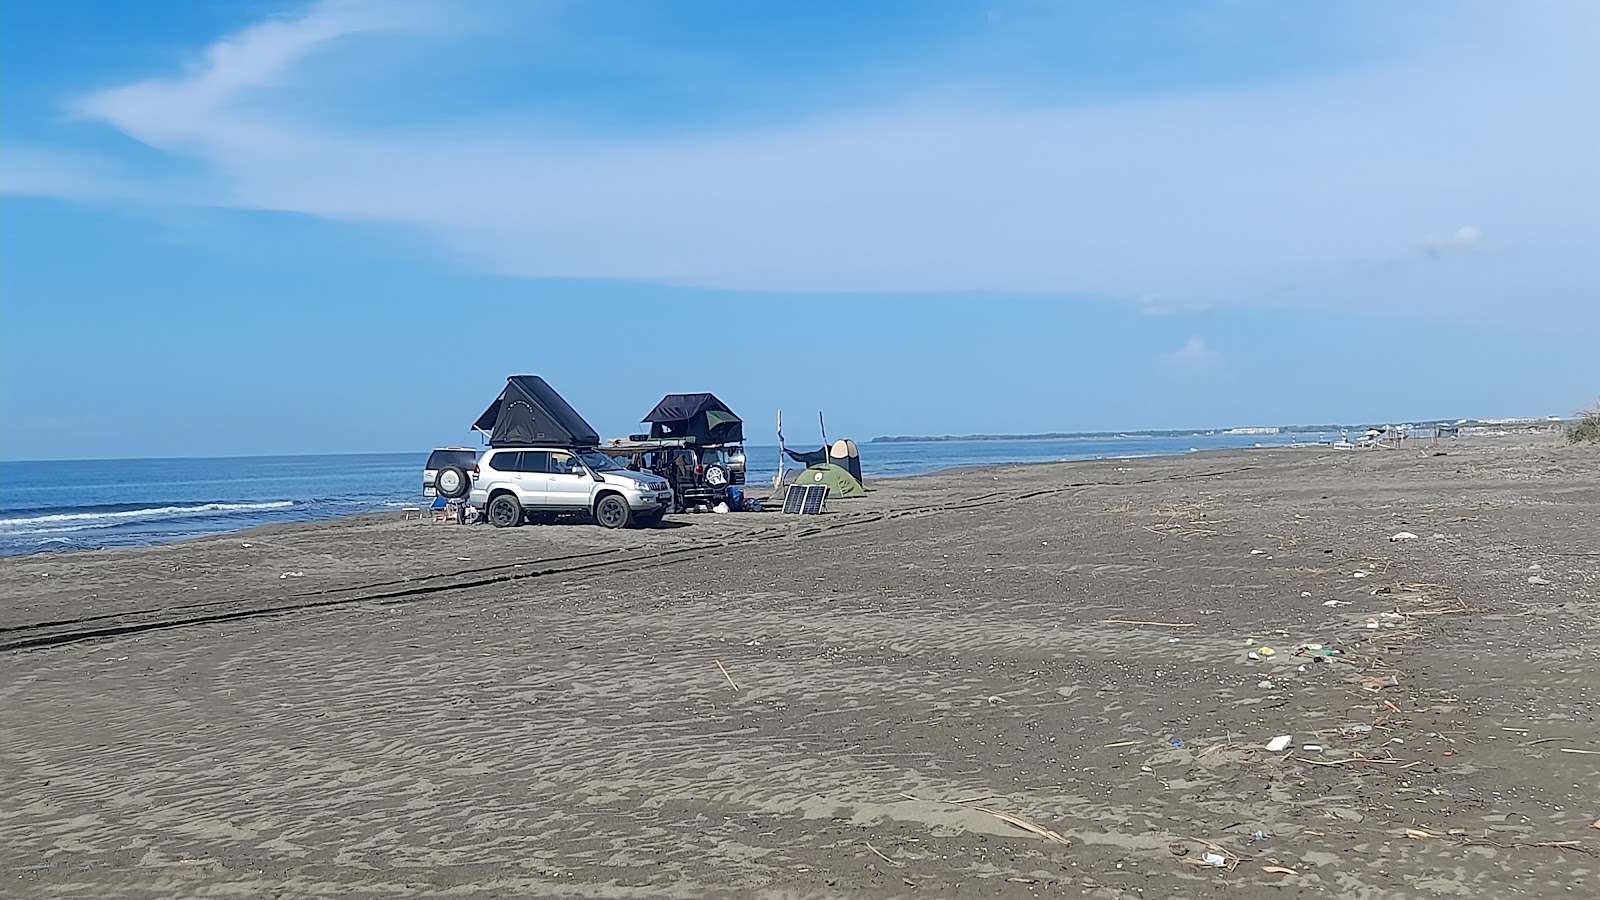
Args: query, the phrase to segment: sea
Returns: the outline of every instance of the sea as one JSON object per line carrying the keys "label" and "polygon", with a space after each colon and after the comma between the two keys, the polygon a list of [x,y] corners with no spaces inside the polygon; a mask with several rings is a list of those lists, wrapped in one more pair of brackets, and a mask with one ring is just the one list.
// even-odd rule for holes
{"label": "sea", "polygon": [[[266,524],[310,521],[421,506],[421,472],[428,451],[403,453],[212,458],[0,462],[0,556],[145,546],[224,534]],[[1328,443],[1339,435],[1198,433],[1190,435],[870,442],[859,445],[866,481],[926,474],[952,468],[1110,458],[1173,455],[1208,450]],[[770,484],[778,470],[780,453],[776,446],[747,445],[748,484]]]}

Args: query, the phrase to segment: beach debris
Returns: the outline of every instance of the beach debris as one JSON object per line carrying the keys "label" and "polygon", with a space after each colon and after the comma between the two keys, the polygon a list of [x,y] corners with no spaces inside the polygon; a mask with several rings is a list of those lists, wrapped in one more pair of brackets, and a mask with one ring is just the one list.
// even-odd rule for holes
{"label": "beach debris", "polygon": [[1280,752],[1288,748],[1292,742],[1292,735],[1280,735],[1272,739],[1266,746],[1266,750],[1270,752]]}
{"label": "beach debris", "polygon": [[1600,819],[1598,819],[1588,827],[1592,829],[1600,830]]}
{"label": "beach debris", "polygon": [[905,867],[906,864],[892,859],[881,852],[869,842],[864,842],[867,849],[884,861],[895,867]]}
{"label": "beach debris", "polygon": [[1390,542],[1403,542],[1417,539],[1417,535],[1408,531],[1402,531],[1397,533],[1390,538]]}
{"label": "beach debris", "polygon": [[988,703],[992,705],[1006,702],[1004,698],[998,695],[992,695],[986,698]]}
{"label": "beach debris", "polygon": [[1051,842],[1066,847],[1073,846],[1071,841],[1057,832],[1009,813],[981,808],[977,808],[980,811],[1012,826],[1039,836]]}
{"label": "beach debris", "polygon": [[1268,865],[1262,867],[1262,872],[1270,874],[1279,874],[1295,876],[1299,873],[1293,869],[1281,866]]}
{"label": "beach debris", "polygon": [[1247,659],[1254,661],[1258,661],[1262,658],[1258,652],[1252,650],[1252,651],[1247,652]]}
{"label": "beach debris", "polygon": [[1591,750],[1572,748],[1558,748],[1559,752],[1573,754],[1596,755],[1600,755],[1600,750]]}
{"label": "beach debris", "polygon": [[1313,596],[1310,591],[1303,591],[1300,596],[1303,598],[1309,598]]}
{"label": "beach debris", "polygon": [[1385,680],[1370,676],[1362,678],[1361,684],[1363,688],[1370,691],[1378,691],[1399,685],[1397,680]]}
{"label": "beach debris", "polygon": [[715,664],[724,676],[727,682],[735,692],[740,690],[738,686],[734,681],[726,668],[718,660],[714,660]]}
{"label": "beach debris", "polygon": [[1333,608],[1345,605],[1351,605],[1351,601],[1343,601],[1335,599],[1329,599],[1331,600],[1324,601],[1322,605],[1325,607]]}
{"label": "beach debris", "polygon": [[1276,654],[1276,650],[1269,646],[1263,646],[1258,649],[1257,653],[1262,657],[1271,657]]}
{"label": "beach debris", "polygon": [[1370,619],[1365,622],[1364,627],[1371,630],[1375,630],[1380,628],[1380,623],[1375,619]]}
{"label": "beach debris", "polygon": [[1169,742],[1171,747],[1178,748],[1184,748],[1184,742],[1180,739],[1173,739]]}
{"label": "beach debris", "polygon": [[249,542],[242,542],[241,546],[244,548],[251,548],[253,545]]}
{"label": "beach debris", "polygon": [[1263,680],[1258,683],[1258,688],[1267,689],[1273,689],[1276,687],[1275,683],[1269,680]]}
{"label": "beach debris", "polygon": [[1101,624],[1107,624],[1175,628],[1184,629],[1197,627],[1197,623],[1178,623],[1134,620],[1109,619],[1101,620]]}
{"label": "beach debris", "polygon": [[1435,835],[1427,831],[1419,829],[1411,829],[1409,828],[1405,830],[1405,836],[1410,839],[1417,840],[1425,840],[1433,838]]}
{"label": "beach debris", "polygon": [[1374,726],[1369,724],[1352,724],[1341,726],[1339,730],[1341,734],[1362,734],[1371,732]]}
{"label": "beach debris", "polygon": [[1364,571],[1357,571],[1352,573],[1351,578],[1364,578],[1368,577],[1368,573]]}
{"label": "beach debris", "polygon": [[730,512],[730,506],[725,502],[721,502],[712,507],[712,512],[719,514],[726,514]]}
{"label": "beach debris", "polygon": [[1266,550],[1256,549],[1252,549],[1250,552],[1251,555],[1261,555],[1266,553]]}
{"label": "beach debris", "polygon": [[1301,751],[1315,753],[1323,753],[1325,748],[1321,745],[1317,744],[1305,744],[1301,746]]}
{"label": "beach debris", "polygon": [[304,571],[288,571],[280,574],[280,579],[295,578],[304,577]]}
{"label": "beach debris", "polygon": [[1252,838],[1253,840],[1258,842],[1267,840],[1270,836],[1262,830],[1258,830],[1253,833]]}
{"label": "beach debris", "polygon": [[1222,854],[1213,851],[1209,851],[1202,856],[1202,860],[1205,865],[1218,868],[1226,868],[1228,865],[1228,859]]}
{"label": "beach debris", "polygon": [[1530,585],[1541,586],[1546,586],[1552,584],[1552,582],[1542,577],[1536,575],[1528,577],[1527,581]]}
{"label": "beach debris", "polygon": [[1140,741],[1134,740],[1125,740],[1108,744],[1103,746],[1102,749],[1111,749],[1136,745],[1140,743]]}
{"label": "beach debris", "polygon": [[[1185,856],[1190,852],[1188,845],[1180,841],[1174,841],[1168,844],[1169,853],[1175,857],[1181,857]],[[1599,823],[1594,827],[1600,827]]]}

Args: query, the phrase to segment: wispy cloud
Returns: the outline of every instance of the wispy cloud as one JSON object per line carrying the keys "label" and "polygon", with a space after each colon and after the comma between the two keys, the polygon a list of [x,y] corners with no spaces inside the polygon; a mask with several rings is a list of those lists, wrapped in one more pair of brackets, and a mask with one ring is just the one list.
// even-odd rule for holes
{"label": "wispy cloud", "polygon": [[1463,226],[1446,238],[1431,237],[1424,241],[1423,246],[1424,252],[1433,256],[1437,256],[1452,253],[1477,252],[1483,248],[1484,235],[1479,229],[1472,226]]}
{"label": "wispy cloud", "polygon": [[[636,279],[737,290],[922,292],[952,290],[1160,298],[1138,308],[1156,316],[1236,304],[1353,307],[1460,316],[1462,284],[1492,308],[1495,285],[1517,283],[1557,309],[1596,287],[1596,269],[1576,257],[1600,239],[1600,214],[1576,198],[1600,191],[1600,130],[1585,112],[1597,99],[1596,64],[1573,34],[1594,17],[1582,4],[1542,6],[1543,18],[1472,3],[1459,8],[1483,20],[1456,43],[1419,56],[1293,80],[1115,100],[1023,107],[993,98],[956,101],[923,95],[874,110],[848,109],[783,125],[650,137],[560,138],[530,124],[481,125],[433,122],[377,133],[322,124],[267,102],[312,54],[335,54],[342,42],[425,23],[422,7],[326,1],[297,17],[265,22],[213,45],[189,73],[112,88],[84,99],[79,110],[138,140],[207,167],[227,204],[355,222],[400,223],[427,232],[477,266],[510,275]],[[1377,279],[1359,265],[1467,218],[1525,252],[1493,260],[1495,277],[1462,278],[1430,271]],[[1476,226],[1427,245],[1428,253],[1458,255],[1482,238]],[[49,192],[49,179],[36,179],[7,189]]]}

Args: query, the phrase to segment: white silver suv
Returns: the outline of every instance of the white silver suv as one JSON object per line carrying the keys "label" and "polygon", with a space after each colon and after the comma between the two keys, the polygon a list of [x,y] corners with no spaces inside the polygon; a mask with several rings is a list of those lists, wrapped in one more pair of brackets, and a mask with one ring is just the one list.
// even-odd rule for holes
{"label": "white silver suv", "polygon": [[529,513],[589,512],[603,527],[620,528],[633,524],[652,527],[672,506],[674,496],[670,483],[660,476],[628,470],[600,451],[557,448],[519,447],[487,449],[472,471],[472,486],[467,503],[483,512],[484,517],[495,527],[510,527],[522,524]]}

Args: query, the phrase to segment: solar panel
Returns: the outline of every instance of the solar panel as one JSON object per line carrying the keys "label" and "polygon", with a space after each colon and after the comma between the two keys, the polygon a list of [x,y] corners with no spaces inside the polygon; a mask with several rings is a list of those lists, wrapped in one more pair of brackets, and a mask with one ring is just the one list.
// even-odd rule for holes
{"label": "solar panel", "polygon": [[821,513],[828,493],[828,486],[819,484],[806,486],[806,492],[802,501],[801,514],[815,515]]}
{"label": "solar panel", "polygon": [[828,492],[828,486],[821,484],[792,484],[787,489],[782,510],[786,514],[816,515],[822,512]]}

